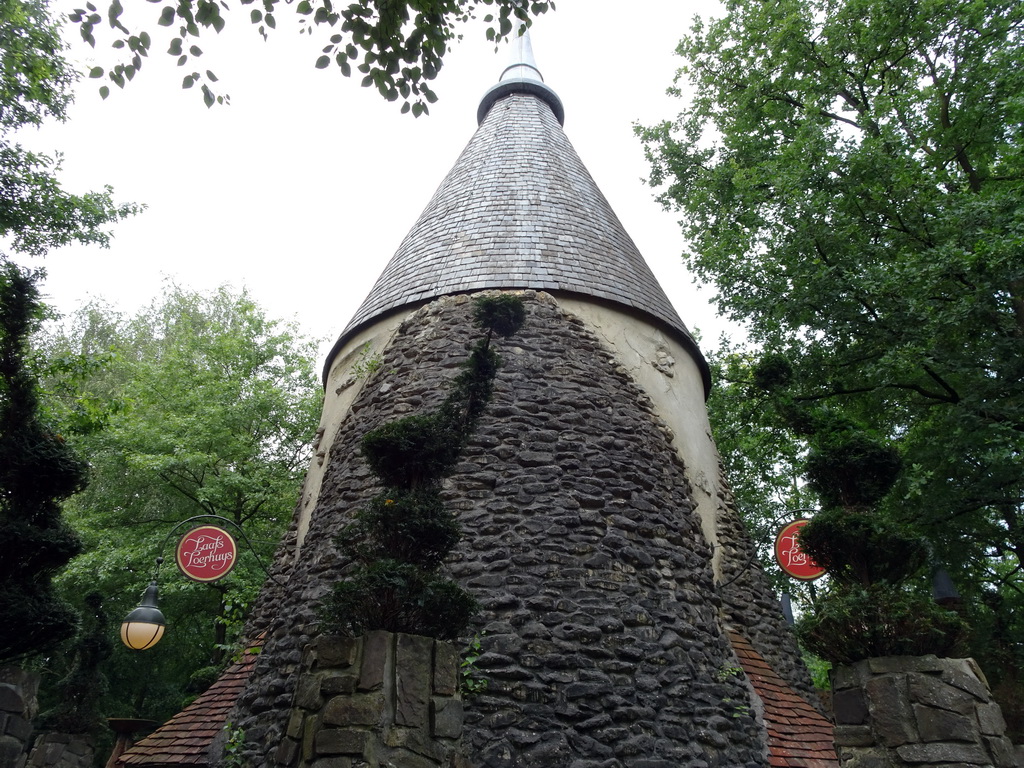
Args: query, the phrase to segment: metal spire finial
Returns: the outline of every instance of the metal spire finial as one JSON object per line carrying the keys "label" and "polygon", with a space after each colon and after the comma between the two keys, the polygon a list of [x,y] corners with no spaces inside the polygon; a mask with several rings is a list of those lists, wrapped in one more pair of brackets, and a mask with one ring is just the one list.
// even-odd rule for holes
{"label": "metal spire finial", "polygon": [[516,19],[520,29],[514,30],[509,40],[511,63],[502,71],[498,83],[488,90],[482,99],[478,111],[478,123],[482,123],[485,116],[496,101],[512,93],[527,93],[538,97],[550,106],[560,124],[564,124],[564,109],[559,98],[551,88],[545,84],[534,58],[528,26]]}

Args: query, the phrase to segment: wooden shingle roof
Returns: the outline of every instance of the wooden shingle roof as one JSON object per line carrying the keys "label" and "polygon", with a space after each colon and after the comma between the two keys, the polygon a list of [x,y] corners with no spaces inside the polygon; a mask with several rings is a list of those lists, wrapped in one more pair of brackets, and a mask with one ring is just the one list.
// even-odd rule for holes
{"label": "wooden shingle roof", "polygon": [[187,707],[155,731],[124,752],[117,761],[118,767],[145,766],[149,768],[173,768],[206,766],[217,762],[220,756],[209,754],[212,745],[223,730],[230,712],[250,675],[259,651],[258,645],[245,651],[240,660],[227,668],[216,682]]}
{"label": "wooden shingle roof", "polygon": [[564,133],[552,105],[553,93],[542,84],[527,79],[500,83],[478,129],[336,343],[326,362],[325,378],[336,353],[361,329],[383,316],[407,306],[415,306],[446,295],[491,289],[531,289],[574,294],[609,302],[654,320],[688,347],[709,380],[703,358],[669,299]]}
{"label": "wooden shingle roof", "polygon": [[839,768],[839,763],[833,745],[833,725],[796,692],[782,677],[777,674],[744,636],[731,630],[728,637],[743,669],[764,705],[764,719],[769,739],[769,765],[773,768]]}

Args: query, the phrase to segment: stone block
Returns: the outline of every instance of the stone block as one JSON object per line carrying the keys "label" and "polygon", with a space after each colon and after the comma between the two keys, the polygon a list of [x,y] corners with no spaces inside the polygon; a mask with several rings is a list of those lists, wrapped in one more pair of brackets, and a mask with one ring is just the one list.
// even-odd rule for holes
{"label": "stone block", "polygon": [[871,724],[881,745],[892,747],[917,741],[918,737],[913,725],[913,714],[904,692],[904,676],[890,674],[872,678],[866,682],[864,687],[871,717]]}
{"label": "stone block", "polygon": [[278,765],[289,766],[294,765],[299,753],[299,743],[292,739],[286,738],[281,740],[275,753],[275,761]]}
{"label": "stone block", "polygon": [[21,741],[9,736],[0,736],[0,766],[15,766],[24,753],[24,745]]}
{"label": "stone block", "polygon": [[315,754],[320,755],[362,755],[370,735],[366,732],[351,729],[329,728],[323,728],[315,735]]}
{"label": "stone block", "polygon": [[851,688],[860,688],[867,672],[867,666],[866,662],[858,662],[858,663],[846,665],[838,665],[831,670],[830,675],[833,690],[838,691]]}
{"label": "stone block", "polygon": [[875,750],[855,749],[853,750],[842,750],[841,754],[842,768],[893,768],[893,761],[891,757],[882,750]]}
{"label": "stone block", "polygon": [[426,731],[421,729],[396,727],[389,730],[386,735],[385,742],[387,746],[391,748],[409,750],[419,755],[429,758],[437,763],[442,763],[445,759],[449,752],[443,744],[429,737]]}
{"label": "stone block", "polygon": [[984,704],[979,704],[976,709],[978,723],[981,733],[990,736],[1001,736],[1005,734],[1006,728],[1006,724],[1002,714],[1000,706],[994,702]]}
{"label": "stone block", "polygon": [[865,700],[863,691],[857,688],[853,688],[835,692],[833,696],[832,705],[836,725],[861,725],[868,722],[869,716],[867,704]]}
{"label": "stone block", "polygon": [[321,683],[318,675],[310,673],[306,673],[300,677],[296,686],[294,698],[294,706],[308,710],[318,710],[322,704],[320,687]]}
{"label": "stone block", "polygon": [[397,634],[395,668],[396,690],[396,705],[395,720],[397,724],[410,727],[427,728],[429,721],[429,703],[432,684],[433,650],[434,639],[415,635]]}
{"label": "stone block", "polygon": [[432,760],[409,750],[403,749],[396,749],[389,757],[388,765],[395,766],[401,766],[401,768],[438,768],[437,761]]}
{"label": "stone block", "polygon": [[446,642],[435,642],[434,650],[433,693],[442,696],[452,696],[459,690],[460,654],[453,644]]}
{"label": "stone block", "polygon": [[869,747],[875,744],[875,738],[870,726],[864,725],[837,725],[834,729],[833,734],[834,742],[837,747]]}
{"label": "stone block", "polygon": [[358,640],[352,638],[330,635],[319,636],[316,647],[318,664],[319,669],[331,669],[349,667],[355,663]]}
{"label": "stone block", "polygon": [[1018,766],[1024,766],[1024,762],[1018,764],[1015,759],[1014,747],[1007,737],[991,737],[987,736],[983,738],[983,743],[986,747],[991,757],[995,768],[1018,768]]}
{"label": "stone block", "polygon": [[358,690],[366,691],[382,688],[386,670],[390,645],[394,636],[390,633],[378,630],[367,633],[362,639],[362,659],[360,667]]}
{"label": "stone block", "polygon": [[21,693],[13,685],[7,684],[0,684],[0,712],[5,712],[20,715],[25,714],[26,705]]}
{"label": "stone block", "polygon": [[983,747],[978,745],[939,743],[931,744],[908,744],[897,747],[896,751],[901,759],[910,764],[932,766],[945,763],[955,763],[963,765],[991,765]]}
{"label": "stone block", "polygon": [[977,720],[970,714],[960,714],[943,709],[921,705],[913,705],[914,715],[918,732],[922,741],[927,742],[936,742],[940,741],[978,743],[980,736],[975,724]]}
{"label": "stone block", "polygon": [[980,701],[986,702],[990,700],[990,693],[986,684],[981,681],[974,673],[973,664],[966,659],[957,659],[955,660],[947,660],[947,665],[941,676],[944,682],[970,694]]}
{"label": "stone block", "polygon": [[464,715],[463,704],[461,700],[447,697],[432,697],[431,702],[431,733],[434,737],[456,739],[462,736]]}
{"label": "stone block", "polygon": [[940,708],[960,714],[967,714],[973,712],[977,703],[974,697],[957,688],[945,684],[940,678],[922,674],[913,673],[908,676],[908,693],[911,701],[917,703]]}
{"label": "stone block", "polygon": [[358,678],[352,674],[327,673],[320,679],[320,691],[323,696],[334,696],[342,694],[352,694],[357,690],[358,682]]}
{"label": "stone block", "polygon": [[23,717],[16,715],[8,715],[2,732],[15,738],[25,743],[31,734],[33,729],[31,722]]}
{"label": "stone block", "polygon": [[323,712],[323,724],[328,725],[348,726],[355,725],[377,725],[382,723],[384,718],[384,696],[379,693],[369,693],[337,696],[329,701]]}
{"label": "stone block", "polygon": [[353,768],[353,762],[351,757],[343,756],[334,756],[332,757],[326,757],[317,759],[310,768]]}
{"label": "stone block", "polygon": [[289,717],[288,723],[286,727],[286,735],[290,738],[298,740],[302,738],[305,715],[300,709],[293,709]]}
{"label": "stone block", "polygon": [[943,671],[948,660],[941,660],[932,654],[923,656],[905,656],[877,657],[866,660],[868,668],[872,674],[903,673],[911,672],[932,673],[939,673]]}

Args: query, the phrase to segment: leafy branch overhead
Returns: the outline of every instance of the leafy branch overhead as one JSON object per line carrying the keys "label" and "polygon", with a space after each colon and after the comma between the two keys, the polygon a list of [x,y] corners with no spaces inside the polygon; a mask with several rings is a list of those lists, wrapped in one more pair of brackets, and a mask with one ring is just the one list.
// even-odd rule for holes
{"label": "leafy branch overhead", "polygon": [[[228,96],[215,92],[213,84],[219,80],[214,72],[194,64],[205,53],[198,43],[203,31],[222,32],[229,18],[245,16],[258,34],[267,39],[286,13],[298,16],[299,34],[320,35],[322,45],[314,66],[320,70],[335,66],[346,78],[360,72],[362,87],[375,87],[387,101],[402,101],[402,113],[424,114],[437,97],[429,84],[437,75],[452,44],[463,36],[456,29],[483,11],[487,38],[497,43],[530,24],[531,18],[555,7],[553,2],[526,2],[519,0],[364,0],[341,6],[327,0],[242,0],[235,6],[223,0],[180,0],[175,4],[153,5],[153,13],[144,25],[165,27],[173,32],[166,53],[176,59],[178,66],[194,68],[183,77],[183,89],[199,85],[207,106],[228,101]],[[104,13],[92,1],[68,15],[86,42],[95,47],[99,32],[115,35],[111,46],[122,52],[123,59],[113,67],[93,66],[88,76],[107,79],[120,88],[135,77],[154,45],[151,31],[133,31],[125,21],[125,10],[120,0],[111,0]],[[109,84],[99,88],[104,99],[109,95]]]}

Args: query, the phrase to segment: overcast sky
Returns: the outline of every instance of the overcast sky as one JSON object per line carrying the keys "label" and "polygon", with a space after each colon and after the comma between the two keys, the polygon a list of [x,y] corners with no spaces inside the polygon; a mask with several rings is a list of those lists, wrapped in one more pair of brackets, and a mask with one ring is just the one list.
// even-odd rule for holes
{"label": "overcast sky", "polygon": [[[151,301],[167,277],[188,288],[209,289],[223,283],[246,288],[275,317],[297,320],[308,335],[325,339],[320,356],[329,349],[474,132],[479,98],[496,80],[509,55],[485,41],[483,22],[469,25],[433,86],[440,97],[428,116],[415,119],[336,71],[313,68],[322,43],[283,27],[264,44],[237,8],[224,33],[201,42],[206,53],[199,62],[216,72],[232,105],[206,109],[198,92],[179,89],[183,75],[156,37],[153,54],[133,83],[103,102],[96,93],[99,80],[83,80],[68,122],[23,135],[21,141],[37,149],[64,152],[64,184],[78,193],[110,183],[119,200],[146,203],[147,211],[117,226],[111,249],[72,247],[52,252],[41,263],[49,272],[44,291],[61,312],[69,312],[90,298],[101,297],[129,312]],[[701,330],[707,348],[723,327],[710,308],[711,290],[696,291],[680,260],[683,243],[675,215],[662,210],[642,181],[647,167],[631,125],[673,118],[680,103],[664,93],[681,62],[673,50],[695,14],[715,14],[717,3],[665,0],[557,0],[557,10],[539,18],[530,33],[538,66],[566,107],[566,133],[689,327]],[[109,62],[101,41],[96,54],[76,49],[75,56],[88,65],[90,56]]]}

